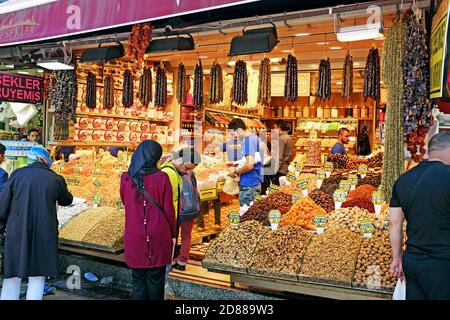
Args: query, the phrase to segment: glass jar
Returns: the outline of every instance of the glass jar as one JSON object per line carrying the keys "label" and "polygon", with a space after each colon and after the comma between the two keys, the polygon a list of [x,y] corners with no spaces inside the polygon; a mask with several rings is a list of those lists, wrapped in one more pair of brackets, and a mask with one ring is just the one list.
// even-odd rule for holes
{"label": "glass jar", "polygon": [[361,110],[361,118],[366,118],[370,117],[368,115],[368,109],[367,107],[363,107]]}
{"label": "glass jar", "polygon": [[337,107],[333,107],[331,110],[331,118],[338,118],[339,116],[339,112]]}
{"label": "glass jar", "polygon": [[345,117],[346,117],[350,118],[353,117],[353,108],[351,107],[347,107],[345,111]]}
{"label": "glass jar", "polygon": [[274,119],[277,115],[276,108],[275,107],[271,107],[271,115]]}
{"label": "glass jar", "polygon": [[290,118],[295,118],[296,116],[296,110],[295,106],[291,106],[290,111]]}
{"label": "glass jar", "polygon": [[359,118],[357,119],[361,118],[361,109],[357,108],[359,107],[354,107],[353,112],[353,117],[355,118]]}
{"label": "glass jar", "polygon": [[345,110],[344,106],[340,106],[338,111],[339,115],[339,118],[344,118],[345,116]]}
{"label": "glass jar", "polygon": [[309,111],[309,117],[314,118],[318,117],[317,116],[317,107],[315,106],[310,106]]}
{"label": "glass jar", "polygon": [[289,118],[290,114],[290,108],[286,105],[283,109],[283,117],[285,118]]}
{"label": "glass jar", "polygon": [[302,117],[305,118],[309,118],[310,116],[309,110],[309,106],[304,106],[303,108],[303,112]]}
{"label": "glass jar", "polygon": [[317,109],[317,118],[323,118],[324,116],[324,110],[322,106],[319,106]]}
{"label": "glass jar", "polygon": [[302,114],[303,109],[299,106],[297,106],[296,111],[296,118],[302,118],[303,115]]}
{"label": "glass jar", "polygon": [[369,106],[369,118],[371,118],[372,119],[374,115],[374,110],[373,106]]}
{"label": "glass jar", "polygon": [[283,111],[282,107],[279,107],[277,108],[276,117],[281,118],[283,117]]}
{"label": "glass jar", "polygon": [[324,110],[324,118],[328,119],[331,118],[331,109],[328,107],[327,106]]}

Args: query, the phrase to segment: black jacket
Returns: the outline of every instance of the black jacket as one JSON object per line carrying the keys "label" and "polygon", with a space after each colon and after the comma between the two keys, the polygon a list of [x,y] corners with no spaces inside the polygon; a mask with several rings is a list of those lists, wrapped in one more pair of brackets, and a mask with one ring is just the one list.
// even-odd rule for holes
{"label": "black jacket", "polygon": [[52,171],[46,165],[36,163],[14,171],[4,188],[0,193],[0,233],[6,228],[4,267],[4,278],[18,277],[23,278],[38,276],[56,277],[58,273],[58,225],[56,209],[56,203],[62,206],[66,206],[72,204],[73,198],[67,188],[64,178]]}

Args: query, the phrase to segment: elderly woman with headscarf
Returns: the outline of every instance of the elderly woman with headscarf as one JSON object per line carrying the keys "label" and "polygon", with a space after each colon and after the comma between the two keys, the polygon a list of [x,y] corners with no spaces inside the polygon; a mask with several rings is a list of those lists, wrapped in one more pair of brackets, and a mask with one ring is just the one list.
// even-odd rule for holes
{"label": "elderly woman with headscarf", "polygon": [[4,279],[1,295],[1,300],[18,300],[20,296],[20,287],[22,278],[28,278],[27,300],[42,300],[45,277],[58,277],[58,225],[56,207],[57,203],[62,206],[66,206],[72,204],[73,198],[67,188],[64,178],[54,172],[50,168],[52,164],[49,153],[41,146],[35,146],[29,151],[28,160],[28,166],[15,170],[4,188],[0,193],[0,233],[5,233]]}
{"label": "elderly woman with headscarf", "polygon": [[125,207],[125,261],[132,270],[132,292],[134,300],[164,300],[164,290],[166,265],[171,263],[176,234],[176,224],[175,211],[172,198],[173,197],[172,188],[167,174],[158,170],[157,164],[162,155],[162,148],[156,141],[146,140],[139,145],[133,155],[128,172],[123,174],[121,178],[120,194]]}

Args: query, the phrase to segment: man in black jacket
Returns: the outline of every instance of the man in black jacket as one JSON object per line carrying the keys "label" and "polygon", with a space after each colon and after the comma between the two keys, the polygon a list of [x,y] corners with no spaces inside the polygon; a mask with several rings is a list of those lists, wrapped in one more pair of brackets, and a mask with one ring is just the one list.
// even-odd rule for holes
{"label": "man in black jacket", "polygon": [[[393,261],[391,265],[391,273],[398,278],[406,278],[406,300],[445,299],[450,299],[450,132],[436,134],[430,141],[428,149],[429,159],[403,174],[395,183],[390,206],[390,233],[393,256]],[[406,217],[407,224],[407,246],[404,256],[402,251],[403,233],[403,223]]]}
{"label": "man in black jacket", "polygon": [[56,277],[58,273],[58,224],[56,210],[56,203],[62,206],[66,206],[72,204],[73,198],[67,188],[64,178],[50,170],[51,162],[49,153],[42,146],[36,146],[31,149],[28,156],[28,166],[14,171],[4,188],[0,193],[0,233],[5,233],[4,281],[1,296],[1,300],[19,300],[21,279],[28,278],[27,300],[42,300],[45,277]]}

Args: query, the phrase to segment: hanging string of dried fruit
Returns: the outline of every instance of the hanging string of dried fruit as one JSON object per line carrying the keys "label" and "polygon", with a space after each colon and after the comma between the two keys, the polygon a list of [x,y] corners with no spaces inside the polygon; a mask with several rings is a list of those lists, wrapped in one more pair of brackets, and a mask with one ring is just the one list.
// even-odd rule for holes
{"label": "hanging string of dried fruit", "polygon": [[364,87],[364,97],[366,101],[369,96],[375,100],[380,100],[380,60],[379,53],[377,48],[371,48],[368,55],[365,68]]}
{"label": "hanging string of dried fruit", "polygon": [[286,69],[285,74],[285,80],[284,95],[286,100],[292,102],[297,100],[298,94],[298,73],[297,60],[293,55],[289,54],[288,57]]}
{"label": "hanging string of dried fruit", "polygon": [[124,73],[123,88],[122,102],[123,106],[127,108],[132,106],[134,102],[134,92],[133,87],[134,89],[133,81],[133,77],[131,71],[127,69]]}
{"label": "hanging string of dried fruit", "polygon": [[320,62],[318,76],[318,83],[317,96],[323,100],[332,98],[331,97],[331,66],[329,58],[326,59],[328,60],[322,59]]}
{"label": "hanging string of dried fruit", "polygon": [[51,72],[50,72],[47,70],[45,70],[43,74],[43,80],[44,84],[43,97],[45,100],[48,100],[50,88],[50,80]]}
{"label": "hanging string of dried fruit", "polygon": [[66,71],[61,71],[55,72],[50,75],[49,88],[49,101],[55,110],[55,125],[53,129],[53,136],[55,140],[67,140],[69,137],[69,119],[75,123],[76,119],[77,91],[76,74],[76,70],[68,70]]}
{"label": "hanging string of dried fruit", "polygon": [[141,74],[139,85],[138,98],[141,102],[144,107],[147,108],[149,104],[152,100],[152,73],[151,68],[150,68],[145,67],[143,71],[142,76]]}
{"label": "hanging string of dried fruit", "polygon": [[408,32],[403,61],[402,65],[403,69],[404,83],[404,108],[403,112],[405,136],[405,140],[408,149],[414,161],[418,162],[422,160],[425,153],[425,138],[429,130],[433,123],[433,118],[431,113],[432,105],[429,100],[429,58],[426,43],[426,30],[422,22],[422,18],[420,13],[409,10],[406,17]]}
{"label": "hanging string of dried fruit", "polygon": [[193,101],[194,107],[197,109],[201,109],[203,106],[203,72],[201,60],[199,60],[197,64],[196,64],[194,76]]}
{"label": "hanging string of dried fruit", "polygon": [[178,67],[177,85],[176,88],[176,95],[178,102],[182,105],[186,103],[186,71],[185,67],[183,63],[180,63]]}
{"label": "hanging string of dried fruit", "polygon": [[261,60],[259,72],[258,96],[258,103],[262,105],[269,106],[271,101],[271,72],[270,59],[266,58]]}
{"label": "hanging string of dried fruit", "polygon": [[387,101],[385,131],[384,153],[383,158],[383,170],[381,186],[383,194],[390,199],[394,183],[403,172],[404,156],[403,121],[403,113],[404,102],[403,97],[404,91],[402,62],[407,34],[407,26],[403,21],[399,21],[389,28],[384,45],[382,75],[387,88]]}
{"label": "hanging string of dried fruit", "polygon": [[94,73],[90,72],[89,71],[87,79],[86,98],[86,106],[90,108],[95,108],[96,106],[96,88],[97,90],[96,83],[96,77]]}
{"label": "hanging string of dried fruit", "polygon": [[131,67],[134,74],[142,69],[142,65],[144,58],[144,56],[151,40],[153,28],[151,27],[150,23],[134,24],[132,30],[132,31],[128,38],[128,45],[126,51],[127,56],[133,61],[133,65]]}
{"label": "hanging string of dried fruit", "polygon": [[165,107],[167,103],[167,79],[166,72],[163,65],[161,64],[160,64],[157,69],[156,81],[155,98],[155,106],[160,107]]}
{"label": "hanging string of dried fruit", "polygon": [[104,80],[104,85],[103,104],[103,108],[106,109],[112,109],[114,106],[114,80],[112,76],[111,75],[107,75]]}
{"label": "hanging string of dried fruit", "polygon": [[222,69],[220,65],[219,64],[215,62],[212,67],[211,70],[211,75],[210,96],[210,103],[215,104],[217,104],[223,101],[223,80]]}
{"label": "hanging string of dried fruit", "polygon": [[248,100],[248,83],[246,63],[242,60],[238,60],[235,65],[233,78],[232,99],[237,105],[245,105]]}
{"label": "hanging string of dried fruit", "polygon": [[344,61],[343,71],[342,90],[342,96],[345,100],[349,101],[352,97],[353,91],[353,58],[349,51],[348,50]]}

